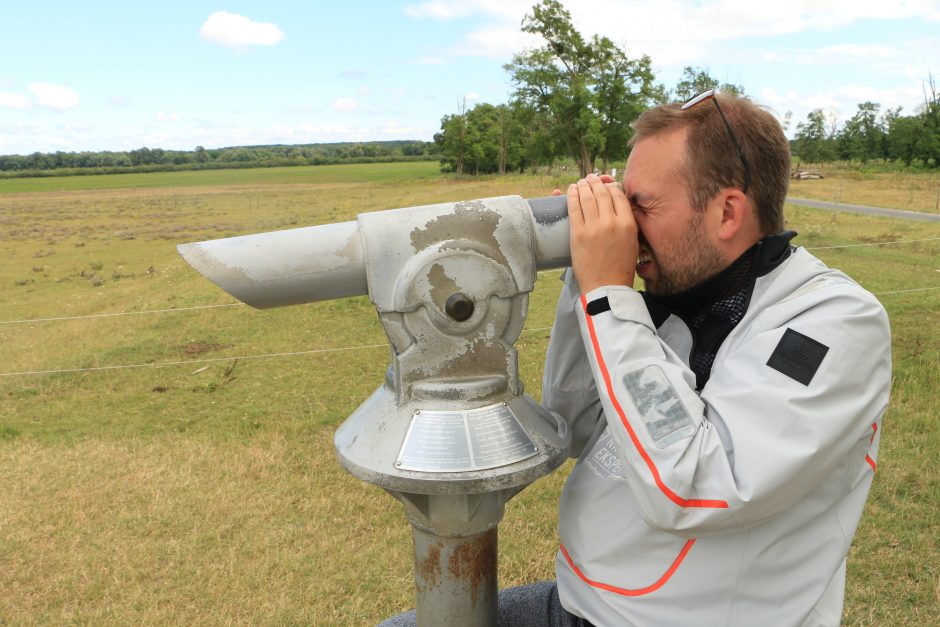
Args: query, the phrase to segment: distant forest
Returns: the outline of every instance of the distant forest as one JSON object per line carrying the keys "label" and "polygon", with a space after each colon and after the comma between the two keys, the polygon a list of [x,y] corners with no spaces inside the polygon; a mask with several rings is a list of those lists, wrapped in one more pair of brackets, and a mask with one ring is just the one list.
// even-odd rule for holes
{"label": "distant forest", "polygon": [[46,176],[234,168],[245,168],[348,163],[363,163],[439,159],[441,149],[433,142],[407,140],[353,143],[349,142],[297,145],[241,146],[209,149],[199,146],[191,151],[183,151],[144,147],[136,150],[124,151],[32,153],[28,155],[0,155],[0,178],[35,176]]}

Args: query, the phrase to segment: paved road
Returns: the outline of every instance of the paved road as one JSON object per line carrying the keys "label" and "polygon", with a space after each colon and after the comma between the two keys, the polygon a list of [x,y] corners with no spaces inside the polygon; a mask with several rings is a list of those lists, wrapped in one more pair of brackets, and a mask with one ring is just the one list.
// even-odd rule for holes
{"label": "paved road", "polygon": [[933,214],[903,210],[867,206],[790,197],[787,197],[786,202],[797,205],[808,207],[882,216],[893,217],[923,221],[940,222],[940,214]]}

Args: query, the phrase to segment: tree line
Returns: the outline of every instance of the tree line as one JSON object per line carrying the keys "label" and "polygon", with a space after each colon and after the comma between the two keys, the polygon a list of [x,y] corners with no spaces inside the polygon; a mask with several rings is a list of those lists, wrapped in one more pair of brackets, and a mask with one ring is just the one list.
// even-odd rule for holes
{"label": "tree line", "polygon": [[[439,148],[442,171],[460,174],[501,173],[564,161],[577,163],[581,176],[596,169],[609,172],[610,165],[625,161],[632,124],[642,111],[656,104],[683,101],[711,87],[746,96],[743,86],[720,82],[702,68],[686,66],[672,90],[656,83],[648,55],[633,59],[606,37],[585,38],[573,26],[570,14],[558,0],[542,0],[523,18],[522,31],[541,36],[545,45],[516,55],[505,67],[515,88],[508,104],[480,103],[470,109],[460,102],[457,113],[443,116],[440,132],[433,137]],[[866,102],[858,105],[858,112],[841,126],[835,114],[816,109],[797,125],[791,146],[795,160],[815,163],[842,160],[867,162],[875,159],[940,168],[940,101],[932,75],[924,87],[924,102],[913,114],[904,116],[900,107],[883,111],[878,103]],[[792,114],[786,111],[780,123],[789,131]]]}
{"label": "tree line", "polygon": [[191,169],[212,169],[242,167],[263,167],[417,160],[429,160],[437,158],[437,146],[432,142],[408,140],[375,142],[292,145],[243,146],[209,149],[199,146],[191,151],[169,150],[145,147],[131,151],[38,152],[27,155],[12,155],[0,156],[0,176],[35,176],[73,174],[134,172]]}
{"label": "tree line", "polygon": [[898,162],[909,168],[913,164],[931,168],[940,167],[940,98],[933,75],[929,75],[924,85],[924,100],[918,111],[912,115],[902,115],[902,107],[882,111],[880,104],[868,101],[858,105],[857,113],[840,126],[834,115],[819,109],[810,112],[805,121],[797,125],[792,146],[795,158],[814,163],[822,163],[837,160],[867,162],[871,161]]}

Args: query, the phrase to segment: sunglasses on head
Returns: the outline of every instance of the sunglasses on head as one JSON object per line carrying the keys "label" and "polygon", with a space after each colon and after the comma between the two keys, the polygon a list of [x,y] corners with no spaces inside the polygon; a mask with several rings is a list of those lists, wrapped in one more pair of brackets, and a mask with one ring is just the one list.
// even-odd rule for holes
{"label": "sunglasses on head", "polygon": [[730,138],[743,165],[744,169],[744,179],[742,190],[746,195],[751,179],[751,175],[749,163],[743,152],[730,124],[724,115],[717,98],[717,90],[713,89],[709,89],[691,98],[681,105],[680,110],[687,110],[697,105],[702,102],[709,100],[714,103],[723,122]]}

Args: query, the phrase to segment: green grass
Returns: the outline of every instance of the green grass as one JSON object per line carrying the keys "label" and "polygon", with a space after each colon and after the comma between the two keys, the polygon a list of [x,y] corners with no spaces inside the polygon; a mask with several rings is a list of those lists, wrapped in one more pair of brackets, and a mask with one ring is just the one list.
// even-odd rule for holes
{"label": "green grass", "polygon": [[439,163],[434,161],[416,161],[376,164],[345,164],[333,165],[210,170],[46,177],[0,179],[0,194],[31,192],[142,188],[173,188],[199,186],[236,185],[241,186],[264,185],[339,183],[358,183],[362,182],[389,183],[435,178],[439,176]]}
{"label": "green grass", "polygon": [[[332,432],[380,383],[389,357],[384,347],[235,361],[237,357],[385,344],[384,334],[367,299],[357,298],[263,311],[239,307],[60,321],[0,324],[0,373],[185,362],[181,365],[0,377],[0,624],[218,624],[223,623],[369,625],[414,603],[410,529],[396,500],[342,471],[332,449]],[[0,195],[0,321],[154,310],[233,302],[176,256],[176,243],[348,219],[368,210],[516,193],[529,197],[544,195],[563,182],[559,175],[454,180],[437,175],[432,163],[134,175],[108,189],[60,191],[46,179],[34,182],[46,191]],[[919,625],[939,622],[937,525],[940,494],[936,397],[940,384],[940,296],[940,290],[880,296],[892,320],[895,371],[891,410],[885,420],[877,477],[850,558],[845,625]],[[557,503],[565,469],[537,482],[511,501],[500,529],[500,576],[503,587],[552,577]],[[876,293],[940,285],[937,242],[814,251]],[[797,241],[809,248],[940,237],[936,225],[788,207],[788,224],[802,233]],[[519,339],[521,377],[536,399],[559,282],[554,271],[542,274],[531,297],[527,329]]]}

